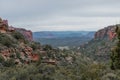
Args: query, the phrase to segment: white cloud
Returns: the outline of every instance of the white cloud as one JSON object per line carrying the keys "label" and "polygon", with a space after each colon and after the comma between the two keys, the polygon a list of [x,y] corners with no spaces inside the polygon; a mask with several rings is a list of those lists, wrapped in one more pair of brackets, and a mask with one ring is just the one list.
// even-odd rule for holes
{"label": "white cloud", "polygon": [[9,24],[14,26],[17,27],[21,27],[29,29],[33,31],[37,31],[46,30],[46,31],[51,30],[58,30],[56,31],[65,30],[97,30],[106,26],[118,23],[120,23],[120,9],[119,11],[120,4],[119,6],[120,1],[118,0],[78,0],[0,0],[0,16],[5,19],[7,19],[9,20]]}
{"label": "white cloud", "polygon": [[[45,20],[42,21],[38,19],[39,20],[33,21],[31,20],[20,23],[19,22],[17,23],[13,23],[15,27],[16,24],[18,27],[22,27],[24,26],[28,29],[32,30],[33,31],[46,31],[50,30],[50,31],[54,30],[53,31],[55,30],[60,31],[64,30],[64,31],[68,30],[72,31],[72,30],[76,31],[81,30],[89,30],[87,31],[93,30],[97,30],[101,28],[105,27],[109,25],[112,25],[120,23],[120,17],[56,17],[56,18]],[[29,23],[30,22],[32,23]]]}

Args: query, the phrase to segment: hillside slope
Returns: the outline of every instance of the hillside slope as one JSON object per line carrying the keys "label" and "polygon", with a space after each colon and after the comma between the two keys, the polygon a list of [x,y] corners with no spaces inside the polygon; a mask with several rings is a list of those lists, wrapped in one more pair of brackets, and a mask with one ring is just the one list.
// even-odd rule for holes
{"label": "hillside slope", "polygon": [[[35,44],[37,43],[32,41],[33,40],[32,37],[32,32],[29,30],[24,29],[20,28],[16,28],[11,26],[10,27],[7,20],[4,20],[0,19],[0,63],[3,67],[4,66],[8,67],[16,64],[27,64],[35,61],[35,62],[39,61],[40,57],[38,53],[40,52],[36,52],[36,51],[41,49],[39,44]],[[35,46],[35,50],[34,48]]]}
{"label": "hillside slope", "polygon": [[[86,44],[82,45],[80,49],[82,49],[80,51],[86,55],[93,58],[94,60],[103,61],[108,61],[110,57],[111,51],[111,49],[115,44],[117,40],[115,36],[114,37],[114,32],[116,25],[114,25],[106,27],[103,29],[98,30],[95,34],[94,39],[93,39]],[[118,23],[117,25],[119,25]]]}

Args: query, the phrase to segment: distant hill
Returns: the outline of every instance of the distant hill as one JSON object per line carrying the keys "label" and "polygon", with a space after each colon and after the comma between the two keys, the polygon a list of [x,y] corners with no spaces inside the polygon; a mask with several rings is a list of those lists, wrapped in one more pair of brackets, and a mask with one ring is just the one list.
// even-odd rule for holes
{"label": "distant hill", "polygon": [[73,37],[78,37],[87,36],[88,35],[90,37],[94,37],[94,33],[96,32],[92,31],[42,31],[40,32],[34,32],[33,35],[34,39],[43,38],[60,38]]}
{"label": "distant hill", "polygon": [[40,32],[35,32],[33,33],[33,37],[35,41],[41,42],[41,44],[48,44],[54,46],[52,47],[64,46],[68,46],[72,47],[75,46],[79,46],[84,43],[90,40],[94,37],[94,33],[96,32],[92,31],[42,31]]}

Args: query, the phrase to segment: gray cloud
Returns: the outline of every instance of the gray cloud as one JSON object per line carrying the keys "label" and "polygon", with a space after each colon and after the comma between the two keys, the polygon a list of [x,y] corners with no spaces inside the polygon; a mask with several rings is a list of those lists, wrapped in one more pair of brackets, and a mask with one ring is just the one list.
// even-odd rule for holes
{"label": "gray cloud", "polygon": [[96,30],[103,27],[108,25],[113,24],[119,23],[120,15],[120,9],[119,11],[120,4],[119,6],[120,1],[118,0],[0,0],[0,16],[5,19],[8,19],[10,24],[16,27],[23,27],[34,31],[49,30],[82,30],[87,29],[92,30]]}

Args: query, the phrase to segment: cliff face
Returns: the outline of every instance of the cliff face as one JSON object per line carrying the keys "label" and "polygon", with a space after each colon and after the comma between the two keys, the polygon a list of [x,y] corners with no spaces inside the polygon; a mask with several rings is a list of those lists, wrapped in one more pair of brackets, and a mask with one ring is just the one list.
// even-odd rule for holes
{"label": "cliff face", "polygon": [[112,25],[112,26],[105,27],[105,28],[100,30],[95,33],[94,38],[94,39],[98,39],[109,38],[110,39],[114,37],[113,34],[114,36],[115,26],[116,25]]}
{"label": "cliff face", "polygon": [[[116,43],[116,37],[115,39],[116,35],[115,30],[116,29],[116,25],[111,25],[113,26],[109,26],[99,30],[95,33],[94,38],[95,39],[93,39],[86,44],[82,46],[81,47],[81,53],[83,53],[95,59],[96,60],[101,61],[105,61],[109,60],[111,51],[111,49]],[[117,25],[119,25],[118,23]]]}

